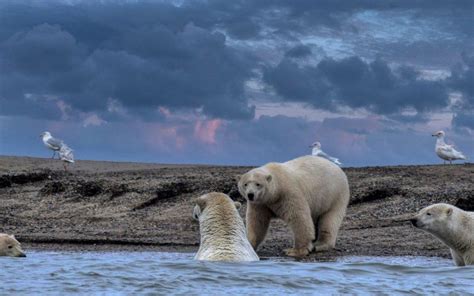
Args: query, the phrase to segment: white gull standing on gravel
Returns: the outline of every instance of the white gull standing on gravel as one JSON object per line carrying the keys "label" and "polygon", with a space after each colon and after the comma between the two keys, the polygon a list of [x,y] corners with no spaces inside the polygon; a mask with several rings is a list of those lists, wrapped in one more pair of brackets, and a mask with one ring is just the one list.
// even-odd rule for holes
{"label": "white gull standing on gravel", "polygon": [[73,150],[65,144],[63,144],[60,149],[59,152],[59,156],[62,161],[64,161],[64,163],[63,165],[65,170],[67,171],[67,168],[66,163],[74,163],[74,159]]}
{"label": "white gull standing on gravel", "polygon": [[435,151],[438,156],[439,157],[444,160],[445,164],[447,160],[451,164],[453,160],[465,160],[466,156],[461,152],[456,150],[453,145],[450,145],[446,143],[444,139],[445,135],[445,131],[439,131],[435,133],[431,136],[437,137],[437,139],[435,147]]}
{"label": "white gull standing on gravel", "polygon": [[324,158],[340,166],[340,165],[342,165],[338,158],[331,157],[321,150],[321,146],[320,142],[315,142],[308,147],[312,148],[312,156],[316,156]]}
{"label": "white gull standing on gravel", "polygon": [[56,152],[60,150],[63,144],[64,144],[62,140],[52,137],[51,133],[47,131],[46,131],[40,134],[40,136],[44,144],[48,149],[53,150],[53,155],[52,157],[53,159],[56,154]]}

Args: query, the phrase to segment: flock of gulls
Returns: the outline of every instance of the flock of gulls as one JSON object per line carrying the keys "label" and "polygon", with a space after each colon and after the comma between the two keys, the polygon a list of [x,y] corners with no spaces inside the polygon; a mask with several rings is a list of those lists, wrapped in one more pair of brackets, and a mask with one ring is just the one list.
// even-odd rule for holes
{"label": "flock of gulls", "polygon": [[[452,161],[459,160],[466,160],[467,158],[463,153],[455,149],[455,145],[447,144],[444,139],[445,137],[445,131],[438,131],[431,136],[437,137],[435,148],[436,153],[439,158],[443,159],[445,165],[447,160],[452,165]],[[309,146],[312,150],[312,155],[324,158],[340,166],[342,165],[338,158],[332,157],[325,153],[321,148],[321,142],[315,142]]]}
{"label": "flock of gulls", "polygon": [[[52,158],[54,159],[57,152],[60,161],[61,159],[64,163],[64,169],[67,170],[67,163],[74,163],[74,159],[73,150],[68,146],[62,140],[52,137],[51,132],[45,131],[40,136],[45,146],[54,152]],[[437,137],[435,148],[436,155],[444,161],[445,164],[448,160],[450,164],[456,160],[466,160],[467,158],[463,153],[457,150],[454,145],[448,144],[445,141],[445,131],[438,131],[431,136]],[[312,149],[311,155],[324,158],[340,166],[342,165],[338,158],[333,157],[324,152],[321,148],[321,143],[317,141],[308,146]]]}

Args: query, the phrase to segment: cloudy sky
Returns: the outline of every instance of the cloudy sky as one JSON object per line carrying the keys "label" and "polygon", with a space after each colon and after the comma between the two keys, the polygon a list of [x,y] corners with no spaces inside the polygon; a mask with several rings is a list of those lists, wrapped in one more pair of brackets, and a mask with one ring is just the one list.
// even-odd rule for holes
{"label": "cloudy sky", "polygon": [[260,164],[270,161],[284,161],[310,152],[308,145],[318,139],[326,152],[338,157],[347,166],[438,163],[431,133],[441,129],[447,131],[448,139],[473,159],[474,155],[474,8],[472,1],[412,0],[371,1],[367,0],[275,0],[234,1],[222,0],[200,1],[111,1],[62,0],[39,1],[5,0],[0,2],[0,154],[49,157],[50,153],[42,145],[39,134],[46,129],[73,147],[77,158],[86,159],[175,163]]}

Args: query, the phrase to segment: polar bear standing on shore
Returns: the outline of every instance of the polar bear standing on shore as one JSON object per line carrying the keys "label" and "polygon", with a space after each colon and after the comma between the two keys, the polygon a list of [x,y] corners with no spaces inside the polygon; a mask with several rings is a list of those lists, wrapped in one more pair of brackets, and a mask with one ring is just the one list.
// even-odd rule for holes
{"label": "polar bear standing on shore", "polygon": [[25,253],[24,252],[21,248],[21,244],[17,241],[13,235],[11,235],[0,233],[0,256],[21,257],[26,257]]}
{"label": "polar bear standing on shore", "polygon": [[347,177],[340,167],[325,159],[317,157],[305,156],[283,163],[270,163],[250,171],[238,178],[239,193],[248,200],[247,207],[246,220],[248,237],[250,242],[255,249],[260,245],[266,235],[271,218],[279,218],[285,221],[292,230],[294,237],[294,247],[285,251],[288,256],[299,257],[308,255],[313,249],[317,251],[324,251],[334,248],[337,235],[348,205],[350,194]]}
{"label": "polar bear standing on shore", "polygon": [[421,210],[415,217],[410,220],[413,225],[431,234],[436,237],[449,247],[454,261],[457,266],[474,265],[474,212],[470,212],[464,211],[454,206],[447,204],[439,203],[427,207]]}
{"label": "polar bear standing on shore", "polygon": [[259,258],[247,239],[245,227],[242,219],[239,214],[240,203],[234,203],[226,194],[213,192],[209,193],[197,198],[193,213],[193,218],[199,221],[201,238],[200,247],[195,257],[196,260],[223,261],[258,261]]}

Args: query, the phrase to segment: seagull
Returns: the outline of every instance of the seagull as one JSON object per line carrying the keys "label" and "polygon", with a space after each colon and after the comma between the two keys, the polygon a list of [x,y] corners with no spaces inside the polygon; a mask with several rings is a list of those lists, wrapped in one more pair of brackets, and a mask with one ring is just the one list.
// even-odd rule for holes
{"label": "seagull", "polygon": [[326,159],[340,166],[343,164],[339,161],[339,159],[332,157],[328,155],[324,152],[321,150],[321,146],[320,142],[315,142],[308,147],[312,148],[312,155],[314,156],[318,156]]}
{"label": "seagull", "polygon": [[65,144],[63,144],[60,149],[59,152],[59,156],[62,161],[64,161],[63,165],[65,170],[66,172],[67,170],[66,162],[67,163],[74,163],[74,159],[73,150]]}
{"label": "seagull", "polygon": [[60,150],[62,145],[64,144],[62,140],[58,139],[52,137],[50,132],[46,131],[40,134],[40,136],[44,144],[48,149],[53,150],[53,155],[52,157],[53,159],[56,154],[56,152]]}
{"label": "seagull", "polygon": [[465,160],[466,156],[461,152],[456,150],[453,145],[446,144],[444,140],[445,134],[445,132],[443,131],[439,131],[435,133],[431,136],[437,137],[437,139],[435,147],[435,151],[438,156],[439,157],[444,160],[444,164],[448,160],[451,164],[453,160]]}

